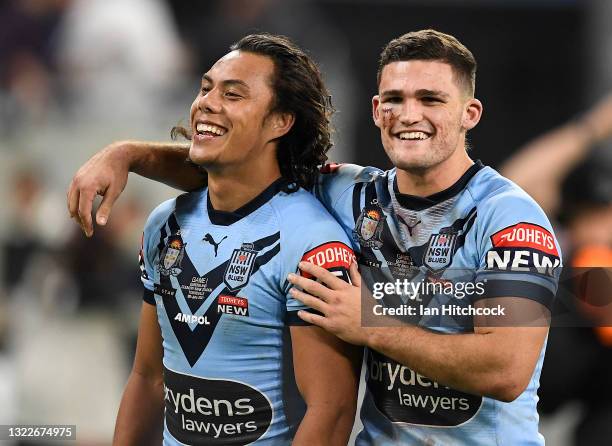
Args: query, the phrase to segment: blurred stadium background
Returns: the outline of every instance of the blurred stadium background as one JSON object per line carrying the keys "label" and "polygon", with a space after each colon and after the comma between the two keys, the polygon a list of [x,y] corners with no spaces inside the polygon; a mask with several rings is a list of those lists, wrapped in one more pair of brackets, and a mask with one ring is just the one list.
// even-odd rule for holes
{"label": "blurred stadium background", "polygon": [[[376,62],[381,48],[392,38],[409,31],[430,27],[455,35],[472,50],[479,62],[477,96],[485,104],[484,118],[470,136],[473,157],[498,168],[530,140],[576,116],[607,94],[612,86],[612,1],[602,0],[234,0],[191,2],[174,0],[6,0],[0,3],[0,229],[2,281],[0,285],[0,424],[20,423],[77,424],[78,445],[110,445],[117,407],[132,360],[141,295],[136,256],[145,217],[154,206],[178,192],[134,177],[113,211],[108,227],[86,240],[66,214],[65,191],[75,170],[97,150],[117,139],[168,140],[170,127],[188,118],[188,108],[199,85],[199,77],[238,37],[255,30],[286,34],[308,49],[321,64],[338,110],[336,144],[331,160],[389,167],[371,119],[370,100],[376,89]],[[594,377],[583,370],[585,381],[600,380],[593,384],[596,402],[569,393],[549,404],[543,395],[542,430],[551,445],[612,444],[612,437],[606,436],[612,422],[610,349],[568,347],[562,356],[568,363],[553,363],[556,371],[575,363],[577,350],[609,368]],[[589,149],[588,161],[577,176],[597,184],[612,178],[611,140]],[[595,406],[604,413],[597,436],[604,443],[594,443],[580,432]],[[612,192],[608,189],[603,202],[611,203]],[[566,189],[575,191],[578,186],[570,181]]]}

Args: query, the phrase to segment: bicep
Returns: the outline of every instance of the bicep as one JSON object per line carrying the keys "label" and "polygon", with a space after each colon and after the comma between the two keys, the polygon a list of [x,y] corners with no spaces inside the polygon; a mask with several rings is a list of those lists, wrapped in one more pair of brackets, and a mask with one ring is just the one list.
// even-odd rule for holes
{"label": "bicep", "polygon": [[161,332],[157,317],[156,306],[143,302],[141,310],[135,359],[133,367],[133,371],[146,378],[156,380],[163,378],[163,367],[162,363],[163,357],[163,349]]}
{"label": "bicep", "polygon": [[299,390],[307,404],[323,401],[338,400],[349,400],[355,398],[359,379],[358,373],[361,360],[362,348],[345,343],[335,336],[318,327],[312,326],[290,326],[295,377]]}

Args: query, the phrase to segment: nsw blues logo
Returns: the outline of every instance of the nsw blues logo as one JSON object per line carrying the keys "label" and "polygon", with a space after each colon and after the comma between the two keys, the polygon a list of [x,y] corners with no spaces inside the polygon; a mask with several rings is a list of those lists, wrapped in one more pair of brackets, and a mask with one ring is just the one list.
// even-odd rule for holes
{"label": "nsw blues logo", "polygon": [[160,254],[160,261],[157,268],[161,275],[166,276],[176,276],[182,272],[181,263],[185,254],[185,247],[186,245],[178,235],[169,236],[167,243]]}
{"label": "nsw blues logo", "polygon": [[438,272],[450,266],[454,254],[458,233],[440,233],[438,234],[432,234],[429,241],[424,255],[423,262],[425,266],[434,272]]}
{"label": "nsw blues logo", "polygon": [[230,292],[236,292],[247,285],[253,269],[257,255],[257,251],[253,249],[252,244],[244,244],[238,249],[234,249],[224,274],[224,282]]}

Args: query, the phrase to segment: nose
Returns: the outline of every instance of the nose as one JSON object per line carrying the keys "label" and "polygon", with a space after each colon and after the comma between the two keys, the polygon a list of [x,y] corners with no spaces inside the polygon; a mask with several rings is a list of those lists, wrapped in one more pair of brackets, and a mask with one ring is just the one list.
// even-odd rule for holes
{"label": "nose", "polygon": [[197,106],[199,110],[205,113],[220,113],[222,106],[222,102],[217,89],[212,89],[207,92],[200,95],[197,101]]}
{"label": "nose", "polygon": [[405,125],[409,125],[414,124],[420,122],[423,118],[422,107],[419,102],[415,100],[408,99],[403,102],[400,113],[399,118],[400,122]]}

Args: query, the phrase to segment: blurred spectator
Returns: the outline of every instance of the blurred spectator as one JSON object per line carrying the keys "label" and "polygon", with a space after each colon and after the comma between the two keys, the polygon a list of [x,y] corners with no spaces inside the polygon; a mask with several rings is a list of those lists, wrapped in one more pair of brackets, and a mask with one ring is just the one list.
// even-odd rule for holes
{"label": "blurred spectator", "polygon": [[608,445],[612,435],[612,327],[608,327],[612,318],[610,311],[612,278],[599,271],[593,272],[608,284],[599,284],[590,295],[585,291],[586,267],[612,267],[612,167],[601,154],[593,156],[592,149],[612,135],[612,93],[578,119],[547,133],[528,144],[505,164],[503,172],[530,193],[551,217],[557,217],[559,224],[557,231],[563,247],[565,285],[563,279],[552,313],[563,318],[563,325],[551,328],[541,380],[539,409],[544,414],[554,414],[573,402],[581,404],[579,418],[573,433],[572,444],[579,446]]}
{"label": "blurred spectator", "polygon": [[42,173],[35,167],[28,166],[20,168],[14,173],[8,195],[10,202],[9,230],[3,235],[2,250],[3,280],[4,288],[9,292],[21,281],[28,264],[37,253],[46,252],[52,249],[56,249],[65,242],[67,233],[73,229],[70,225],[63,208],[63,197],[53,193],[45,186]]}
{"label": "blurred spectator", "polygon": [[57,196],[49,186],[40,170],[28,164],[15,170],[7,195],[10,199],[8,223],[2,241],[3,286],[0,294],[0,422],[24,423],[77,424],[79,444],[107,444],[111,436],[117,407],[133,351],[138,309],[141,288],[137,260],[141,229],[144,213],[139,202],[128,196],[119,203],[114,213],[115,219],[91,240],[85,239],[67,218],[62,196]]}
{"label": "blurred spectator", "polygon": [[0,134],[7,134],[16,130],[21,120],[25,119],[40,123],[45,119],[47,110],[53,102],[54,65],[54,37],[61,21],[62,16],[70,0],[11,0],[0,12]]}
{"label": "blurred spectator", "polygon": [[184,86],[186,64],[184,50],[166,3],[161,0],[72,0],[64,18],[58,44],[58,67],[76,117],[86,120],[98,120],[108,126],[125,119],[156,123],[160,114],[171,113],[168,108],[171,104],[175,86]]}
{"label": "blurred spectator", "polygon": [[612,136],[612,92],[610,92],[589,110],[577,119],[544,134],[528,143],[504,163],[501,169],[502,174],[513,180],[529,193],[552,219],[559,213],[561,204],[562,184],[572,170],[585,160],[596,146]]}
{"label": "blurred spectator", "polygon": [[141,235],[142,223],[145,216],[144,211],[138,201],[133,198],[126,197],[126,200],[121,200],[113,211],[113,218],[106,227],[99,231],[90,239],[83,237],[82,233],[73,227],[72,235],[62,254],[67,269],[73,278],[80,298],[80,305],[83,309],[92,307],[109,312],[121,311],[133,307],[130,303],[136,302],[135,296],[141,294],[137,257]]}

